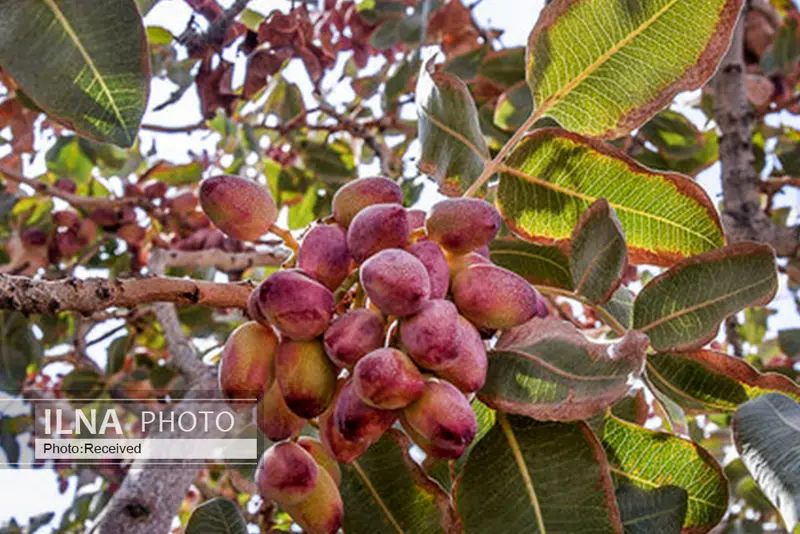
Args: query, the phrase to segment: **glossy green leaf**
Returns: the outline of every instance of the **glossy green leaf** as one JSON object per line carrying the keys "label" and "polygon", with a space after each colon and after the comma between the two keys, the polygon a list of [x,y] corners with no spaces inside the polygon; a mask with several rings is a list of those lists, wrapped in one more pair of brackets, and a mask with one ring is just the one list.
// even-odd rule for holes
{"label": "glossy green leaf", "polygon": [[422,469],[409,455],[411,443],[406,435],[392,428],[365,453],[352,463],[341,464],[342,480],[340,489],[344,504],[344,517],[343,530],[349,534],[372,534],[380,532],[419,534],[447,532],[454,520],[449,497],[441,487],[424,473]]}
{"label": "glossy green leaf", "polygon": [[494,113],[494,123],[501,128],[508,131],[514,131],[520,128],[531,114],[533,107],[533,103],[530,91],[526,83],[523,81],[511,87],[499,97]]}
{"label": "glossy green leaf", "polygon": [[600,306],[613,317],[621,325],[626,328],[632,328],[633,305],[635,296],[630,290],[621,285],[608,301]]}
{"label": "glossy green leaf", "polygon": [[550,286],[569,290],[573,288],[569,264],[569,261],[562,251],[555,247],[536,245],[510,237],[495,239],[490,245],[490,254],[492,262],[518,274],[533,284]]}
{"label": "glossy green leaf", "polygon": [[18,394],[26,378],[29,366],[37,366],[42,359],[43,351],[41,344],[36,338],[31,328],[31,324],[25,316],[18,312],[6,311],[0,311],[0,390],[12,394]]}
{"label": "glossy green leaf", "polygon": [[125,147],[133,146],[146,106],[149,88],[149,56],[144,28],[134,0],[111,0],[100,2],[42,0],[37,2],[6,0],[0,2],[0,64],[35,103],[52,117],[83,135]]}
{"label": "glossy green leaf", "polygon": [[537,116],[551,116],[568,130],[593,136],[611,139],[624,135],[640,126],[659,110],[667,105],[678,92],[700,88],[711,77],[730,42],[732,32],[743,0],[656,0],[645,2],[631,2],[615,0],[553,0],[542,12],[528,42],[527,79],[533,94]]}
{"label": "glossy green leaf", "polygon": [[625,483],[648,491],[668,486],[680,487],[688,493],[688,505],[682,532],[700,534],[707,532],[722,519],[727,509],[728,501],[728,491],[727,482],[720,467],[709,453],[692,442],[673,435],[654,431],[609,416],[605,423],[602,440],[608,459],[612,476],[618,488]]}
{"label": "glossy green leaf", "polygon": [[656,115],[641,128],[639,133],[643,139],[650,142],[665,156],[677,158],[688,158],[695,154],[701,145],[702,135],[694,124],[685,116],[675,111],[667,109],[662,111]]}
{"label": "glossy green leaf", "polygon": [[625,534],[680,534],[688,505],[688,493],[683,489],[676,486],[663,486],[649,491],[629,484],[624,484],[617,489],[616,496],[622,519]]}
{"label": "glossy green leaf", "polygon": [[575,293],[583,296],[595,303],[603,303],[609,300],[620,285],[627,263],[627,250],[624,233],[615,212],[606,199],[600,199],[592,204],[581,216],[572,236],[570,259],[570,263]]}
{"label": "glossy green leaf", "polygon": [[653,347],[660,351],[687,350],[700,347],[715,337],[720,324],[728,316],[750,306],[763,305],[771,301],[777,290],[778,280],[774,252],[768,245],[743,242],[698,255],[682,261],[648,283],[639,294],[634,304],[634,327],[649,336]]}
{"label": "glossy green leaf", "polygon": [[487,144],[480,129],[477,109],[468,89],[462,81],[446,73],[433,71],[433,65],[430,61],[422,65],[416,91],[418,121],[418,135],[422,150],[419,166],[420,170],[435,179],[443,193],[452,196],[460,196],[482,172],[485,162],[489,157]]}
{"label": "glossy green leaf", "polygon": [[505,331],[490,355],[486,383],[478,394],[479,398],[490,407],[512,413],[525,415],[540,420],[578,420],[588,418],[610,406],[630,391],[631,381],[643,371],[647,338],[634,330],[616,343],[600,343],[589,340],[571,324],[557,319],[535,319],[519,327]]}
{"label": "glossy green leaf", "polygon": [[794,400],[784,395],[772,393],[750,401],[741,406],[734,417],[732,426],[734,443],[744,463],[764,493],[779,511],[788,530],[795,531],[800,523],[800,405]]}
{"label": "glossy green leaf", "polygon": [[480,76],[503,87],[510,87],[525,80],[525,58],[526,52],[524,47],[515,47],[494,51],[490,51],[483,60],[480,66]]}
{"label": "glossy green leaf", "polygon": [[597,439],[585,423],[542,423],[526,418],[498,414],[497,424],[473,449],[455,486],[456,507],[467,534],[495,534],[505,532],[519,534],[590,533],[623,533],[605,458]]}
{"label": "glossy green leaf", "polygon": [[788,357],[796,357],[800,356],[800,328],[795,328],[793,329],[786,329],[778,332],[778,340],[780,348]]}
{"label": "glossy green leaf", "polygon": [[202,179],[203,167],[202,163],[196,161],[186,164],[173,164],[166,161],[160,161],[153,166],[147,173],[148,178],[162,181],[168,185],[177,186],[193,184],[198,182]]}
{"label": "glossy green leaf", "polygon": [[218,497],[208,500],[196,508],[189,519],[185,530],[185,534],[247,534],[247,524],[238,505],[231,500]]}
{"label": "glossy green leaf", "polygon": [[781,392],[800,401],[800,386],[785,376],[774,373],[760,373],[744,360],[709,350],[700,350],[692,352],[672,353],[658,353],[649,355],[647,362],[647,375],[651,384],[673,400],[689,413],[734,413],[740,404],[772,392]]}
{"label": "glossy green leaf", "polygon": [[722,246],[723,236],[721,224],[713,204],[703,189],[693,181],[678,174],[655,172],[639,165],[623,153],[602,142],[557,129],[540,129],[525,137],[510,154],[501,170],[497,199],[497,205],[510,228],[524,239],[539,243],[563,242],[568,240],[582,213],[596,200],[603,198],[614,208],[624,230],[632,263],[649,263],[667,266],[680,259]]}

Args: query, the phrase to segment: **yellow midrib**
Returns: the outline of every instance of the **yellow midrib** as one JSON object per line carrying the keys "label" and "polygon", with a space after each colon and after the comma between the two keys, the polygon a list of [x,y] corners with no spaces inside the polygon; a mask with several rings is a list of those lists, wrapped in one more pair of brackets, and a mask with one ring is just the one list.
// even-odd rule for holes
{"label": "yellow midrib", "polygon": [[506,438],[524,482],[525,489],[535,513],[539,534],[546,534],[546,531],[540,505],[534,489],[533,483],[521,452],[519,444],[504,414],[499,413],[497,419]]}
{"label": "yellow midrib", "polygon": [[[513,168],[505,164],[501,164],[498,170],[515,176],[522,179],[541,186],[547,189],[583,200],[592,203],[599,199],[589,195],[575,191],[531,175]],[[715,242],[710,238],[690,228],[683,226],[672,220],[640,210],[626,206],[614,203],[609,200],[609,204],[617,210],[629,213],[656,221],[679,229],[695,236],[708,243],[714,248],[718,248],[721,244]]]}
{"label": "yellow midrib", "polygon": [[356,471],[370,493],[387,518],[390,523],[399,534],[405,534],[403,530],[387,506],[384,502],[371,482],[361,467],[355,460],[351,465]]}
{"label": "yellow midrib", "polygon": [[673,319],[686,315],[692,312],[712,305],[720,301],[739,294],[754,288],[768,281],[772,280],[772,276],[763,278],[752,284],[741,287],[735,291],[729,292],[709,300],[687,307],[656,320],[639,329],[643,333],[648,331],[655,327]]}
{"label": "yellow midrib", "polygon": [[551,108],[560,101],[601,66],[607,62],[610,58],[646,30],[675,5],[677,4],[678,0],[672,0],[663,7],[641,25],[610,48],[582,71],[579,75],[571,80],[562,88],[541,103],[536,110],[537,115],[542,116]]}
{"label": "yellow midrib", "polygon": [[64,29],[67,34],[86,62],[107,98],[112,109],[117,119],[123,127],[127,137],[127,124],[123,118],[109,89],[91,57],[83,46],[79,38],[72,27],[69,22],[56,4],[54,0],[44,0],[45,4],[50,8],[54,16]]}

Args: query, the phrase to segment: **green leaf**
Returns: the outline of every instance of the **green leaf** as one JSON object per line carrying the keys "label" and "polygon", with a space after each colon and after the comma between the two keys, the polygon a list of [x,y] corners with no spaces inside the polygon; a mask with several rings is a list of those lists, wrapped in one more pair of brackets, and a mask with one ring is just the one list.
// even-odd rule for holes
{"label": "green leaf", "polygon": [[86,369],[75,369],[65,376],[61,384],[61,390],[64,395],[70,398],[77,399],[92,399],[97,397],[103,392],[105,385],[103,377],[94,370]]}
{"label": "green leaf", "polygon": [[598,441],[585,423],[540,423],[527,418],[498,414],[497,425],[473,448],[455,485],[455,503],[466,532],[470,534],[512,533],[517,534],[573,533],[623,533],[605,456]]}
{"label": "green leaf", "polygon": [[21,450],[17,438],[18,435],[30,431],[32,427],[32,419],[30,414],[16,416],[0,415],[0,448],[2,448],[6,457],[6,464],[13,467],[18,467],[18,463]]}
{"label": "green leaf", "polygon": [[529,241],[546,244],[564,242],[568,240],[582,213],[597,199],[606,198],[619,217],[629,248],[630,260],[634,263],[648,263],[667,266],[683,258],[722,246],[724,240],[720,221],[713,204],[703,189],[691,180],[678,174],[656,172],[643,167],[610,145],[561,130],[548,128],[538,130],[526,136],[512,151],[501,169],[497,200],[498,208],[512,231]]}
{"label": "green leaf", "polygon": [[272,82],[267,99],[264,105],[264,111],[268,113],[273,113],[284,123],[290,121],[306,111],[301,91],[296,84],[288,82],[282,78],[278,78],[277,81]]}
{"label": "green leaf", "polygon": [[480,75],[494,83],[504,87],[510,87],[525,80],[525,57],[526,53],[525,48],[520,46],[520,47],[507,48],[496,51],[490,51],[484,58],[480,67]]}
{"label": "green leaf", "polygon": [[766,496],[779,511],[788,530],[794,531],[800,523],[800,406],[795,400],[777,393],[771,393],[748,402],[741,406],[733,418],[732,426],[734,443],[744,463]]}
{"label": "green leaf", "polygon": [[89,144],[76,136],[68,135],[59,137],[56,142],[46,153],[46,163],[49,170],[58,176],[72,178],[81,186],[90,180],[94,164],[86,149]]}
{"label": "green leaf", "polygon": [[392,428],[365,453],[352,463],[341,465],[342,472],[341,493],[344,504],[344,517],[343,530],[349,534],[371,534],[381,532],[391,532],[417,534],[448,532],[454,520],[448,494],[433,480],[429,478],[409,455],[411,443],[406,435]]}
{"label": "green leaf", "polygon": [[203,503],[194,510],[187,524],[185,534],[247,534],[247,525],[238,505],[229,499],[219,498],[213,498]]}
{"label": "green leaf", "polygon": [[554,0],[542,11],[528,42],[527,79],[532,91],[537,116],[549,116],[570,131],[608,139],[620,137],[637,128],[670,102],[677,93],[702,87],[713,74],[728,46],[743,0],[656,0],[645,2],[633,2],[614,0]]}
{"label": "green leaf", "polygon": [[778,342],[781,350],[789,357],[796,357],[800,356],[800,328],[790,329],[782,330],[778,332]]}
{"label": "green leaf", "polygon": [[668,157],[684,159],[693,156],[702,145],[703,135],[689,119],[680,113],[667,109],[657,114],[640,129],[640,135],[655,146],[662,154]]}
{"label": "green leaf", "polygon": [[727,482],[720,467],[709,453],[694,443],[671,434],[653,431],[609,416],[606,420],[602,440],[608,459],[612,476],[618,488],[626,483],[648,491],[669,486],[680,487],[688,493],[688,507],[683,524],[684,532],[702,534],[708,531],[722,519],[728,507],[728,491]]}
{"label": "green leaf", "polygon": [[512,413],[525,415],[540,420],[573,420],[586,419],[610,406],[627,394],[630,389],[632,380],[640,375],[644,366],[647,337],[633,330],[616,343],[602,343],[590,341],[570,323],[555,319],[535,319],[523,325],[504,332],[490,355],[486,383],[477,396],[490,407]]}
{"label": "green leaf", "polygon": [[28,319],[22,313],[7,311],[0,311],[0,390],[12,394],[18,394],[26,378],[28,369],[30,365],[38,366],[42,359],[43,351],[41,344],[35,337]]}
{"label": "green leaf", "polygon": [[622,326],[629,329],[632,327],[633,305],[635,297],[633,293],[625,287],[621,285],[608,301],[600,306],[611,315]]}
{"label": "green leaf", "polygon": [[651,384],[673,400],[689,413],[734,413],[739,405],[772,392],[784,393],[800,401],[800,386],[785,376],[774,373],[761,374],[744,360],[709,350],[678,353],[658,353],[649,355],[647,362],[647,375]]}
{"label": "green leaf", "polygon": [[483,171],[484,163],[489,157],[488,148],[480,128],[477,108],[466,85],[456,77],[443,72],[434,72],[433,61],[428,61],[421,67],[416,92],[418,121],[418,135],[422,150],[419,166],[420,170],[434,178],[439,184],[440,191],[449,196],[461,196]]}
{"label": "green leaf", "polygon": [[147,173],[147,178],[158,180],[162,181],[168,185],[175,186],[180,186],[193,184],[199,182],[202,177],[203,170],[203,166],[201,162],[197,161],[186,164],[181,164],[177,165],[166,161],[160,161],[153,166]]}
{"label": "green leaf", "polygon": [[5,0],[0,4],[3,14],[0,24],[0,63],[32,100],[49,115],[82,135],[126,147],[133,146],[147,102],[149,87],[149,56],[144,27],[134,0],[111,0],[100,2],[13,1]]}
{"label": "green leaf", "polygon": [[533,103],[530,91],[526,83],[523,81],[511,87],[499,97],[494,112],[494,123],[499,127],[508,131],[515,131],[521,127],[532,112],[533,107]]}
{"label": "green leaf", "polygon": [[680,534],[686,513],[688,502],[688,494],[684,489],[674,486],[665,486],[649,491],[626,484],[619,487],[616,493],[617,501],[622,519],[625,534]]}
{"label": "green leaf", "polygon": [[490,245],[490,254],[492,262],[518,274],[533,284],[543,285],[570,290],[573,288],[568,258],[558,248],[554,247],[536,245],[510,237],[495,239]]}
{"label": "green leaf", "polygon": [[648,283],[639,294],[634,304],[634,327],[649,336],[653,347],[660,351],[688,350],[700,347],[714,338],[721,322],[730,315],[746,307],[766,304],[771,301],[777,290],[778,280],[774,252],[768,245],[743,242],[698,255],[682,261]]}
{"label": "green leaf", "polygon": [[600,199],[592,204],[581,216],[572,236],[570,263],[575,292],[598,304],[608,301],[621,283],[622,277],[627,266],[627,252],[624,233],[615,212],[606,199]]}

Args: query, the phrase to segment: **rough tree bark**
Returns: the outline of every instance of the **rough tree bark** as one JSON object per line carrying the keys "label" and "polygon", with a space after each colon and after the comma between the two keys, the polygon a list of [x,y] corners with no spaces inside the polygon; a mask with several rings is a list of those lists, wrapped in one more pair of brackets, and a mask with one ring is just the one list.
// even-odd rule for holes
{"label": "rough tree bark", "polygon": [[723,199],[722,219],[729,242],[752,240],[770,244],[780,257],[794,257],[800,252],[800,226],[790,227],[775,224],[763,210],[759,185],[760,178],[753,165],[752,130],[755,115],[745,92],[744,25],[745,9],[736,28],[731,46],[722,62],[715,80],[715,116],[721,132],[719,145]]}
{"label": "rough tree bark", "polygon": [[[199,468],[195,465],[140,468],[135,463],[130,469],[120,487],[109,502],[98,521],[94,530],[98,534],[159,534],[168,532],[188,489],[197,475]],[[155,313],[162,327],[170,355],[169,362],[174,365],[184,374],[191,387],[184,398],[221,398],[214,373],[198,359],[196,350],[191,342],[183,333],[174,304],[160,303],[155,306]],[[168,260],[166,251],[157,251],[151,256],[150,267],[154,274],[161,274]],[[187,409],[187,403],[181,402],[173,409],[177,416]],[[219,436],[209,433],[201,435],[180,437],[202,437],[210,440]],[[162,434],[156,434],[160,437],[169,437]]]}

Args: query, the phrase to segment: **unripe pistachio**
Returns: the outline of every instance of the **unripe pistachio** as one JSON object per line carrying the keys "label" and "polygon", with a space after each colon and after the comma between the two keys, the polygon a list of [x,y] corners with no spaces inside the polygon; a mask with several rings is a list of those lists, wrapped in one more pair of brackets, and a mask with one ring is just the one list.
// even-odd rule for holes
{"label": "unripe pistachio", "polygon": [[372,407],[362,401],[356,392],[352,381],[348,381],[344,386],[338,397],[334,411],[334,422],[339,432],[346,440],[358,442],[364,440],[371,442],[377,441],[385,431],[389,429],[397,417],[393,412]]}
{"label": "unripe pistachio", "polygon": [[219,367],[219,378],[220,388],[227,398],[240,399],[252,398],[257,399],[271,385],[273,378],[275,352],[278,344],[278,339],[272,328],[250,321],[239,326],[230,334],[224,346]]}
{"label": "unripe pistachio", "polygon": [[461,271],[453,280],[452,289],[453,298],[460,312],[476,326],[487,329],[507,329],[525,323],[536,315],[540,309],[539,302],[542,298],[529,282],[513,272],[495,265],[474,265]]}
{"label": "unripe pistachio", "polygon": [[355,367],[353,373],[353,386],[359,398],[371,407],[387,410],[395,410],[406,406],[420,397],[424,387],[424,379],[412,360],[401,351],[391,348],[382,348],[374,351],[362,358]]}
{"label": "unripe pistachio", "polygon": [[424,228],[425,224],[426,216],[427,215],[425,211],[418,209],[410,209],[406,210],[409,227],[409,230],[413,232],[415,230],[422,228]]}
{"label": "unripe pistachio", "polygon": [[394,181],[380,177],[356,179],[341,187],[334,196],[332,200],[332,210],[335,221],[346,229],[354,218],[362,209],[375,204],[403,204],[403,194],[401,189]]}
{"label": "unripe pistachio", "polygon": [[275,366],[276,377],[286,403],[293,412],[302,417],[311,418],[318,416],[327,408],[333,397],[336,387],[337,369],[324,353],[321,341],[317,340],[307,341],[296,341],[285,339],[277,347]]}
{"label": "unripe pistachio", "polygon": [[437,371],[438,375],[451,383],[465,393],[472,393],[479,390],[484,384],[486,380],[488,364],[487,354],[484,343],[479,332],[466,318],[459,316],[458,326],[454,346],[456,357],[446,368]]}
{"label": "unripe pistachio", "polygon": [[324,469],[320,469],[317,482],[308,498],[299,503],[286,505],[285,510],[303,530],[307,534],[335,534],[341,529],[344,514],[343,503],[337,485],[331,476]]}
{"label": "unripe pistachio", "polygon": [[434,457],[446,459],[455,459],[461,456],[474,438],[477,431],[477,424],[475,415],[468,401],[458,389],[447,381],[434,378],[428,378],[423,393],[419,400],[402,410],[401,415],[401,424],[411,437],[421,448]]}
{"label": "unripe pistachio", "polygon": [[278,330],[282,334],[292,339],[309,340],[321,335],[327,327],[332,315],[335,303],[333,293],[324,286],[307,276],[301,271],[292,269],[276,272],[260,283],[255,290],[255,304],[259,310],[256,315],[266,317]]}
{"label": "unripe pistachio", "polygon": [[346,382],[343,378],[337,382],[337,392],[334,400],[330,407],[319,417],[319,436],[323,446],[328,453],[339,462],[349,463],[355,460],[368,449],[371,444],[369,440],[364,439],[360,440],[348,440],[340,433],[335,421],[335,409],[343,387]]}
{"label": "unripe pistachio", "polygon": [[184,191],[169,200],[168,204],[171,211],[178,215],[187,215],[190,213],[194,212],[198,204],[198,197],[191,191]]}
{"label": "unripe pistachio", "polygon": [[377,311],[363,308],[359,308],[347,312],[334,320],[325,332],[324,337],[324,345],[325,351],[332,361],[341,367],[352,367],[365,355],[383,345],[385,324],[382,315]]}
{"label": "unripe pistachio", "polygon": [[326,451],[321,442],[308,436],[300,436],[297,441],[298,445],[304,448],[314,458],[318,465],[327,471],[336,485],[339,486],[341,481],[341,470],[336,460]]}
{"label": "unripe pistachio", "polygon": [[418,241],[406,250],[422,262],[428,272],[431,289],[430,299],[444,299],[447,295],[450,279],[450,270],[445,255],[439,246],[431,240],[426,239]]}
{"label": "unripe pistachio", "polygon": [[203,213],[199,211],[193,211],[185,216],[184,222],[189,229],[194,230],[204,229],[209,227],[211,223],[210,219]]}
{"label": "unripe pistachio", "polygon": [[274,381],[267,389],[254,409],[254,418],[258,427],[270,441],[279,441],[288,439],[300,433],[307,421],[290,410],[285,401],[278,382]]}
{"label": "unripe pistachio", "polygon": [[89,217],[101,227],[104,228],[115,227],[118,223],[118,219],[117,214],[112,208],[100,207],[89,213]]}
{"label": "unripe pistachio", "polygon": [[400,339],[403,346],[414,361],[423,368],[434,370],[442,369],[452,364],[457,356],[454,349],[458,325],[458,310],[452,302],[445,300],[431,300],[423,305],[418,313],[401,321],[400,328]]}
{"label": "unripe pistachio", "polygon": [[220,175],[205,180],[200,184],[199,199],[204,212],[218,228],[234,239],[249,241],[255,241],[268,231],[277,218],[278,212],[276,204],[269,191],[263,186],[251,180],[231,175]]}
{"label": "unripe pistachio", "polygon": [[283,442],[274,445],[264,452],[258,464],[256,471],[256,482],[261,496],[266,500],[274,501],[283,506],[297,504],[309,498],[317,484],[321,471],[311,455],[304,449],[294,442]]}
{"label": "unripe pistachio", "polygon": [[337,289],[350,272],[351,258],[347,245],[346,233],[337,225],[319,225],[310,230],[303,240],[297,254],[297,265],[315,279],[333,291]]}
{"label": "unripe pistachio", "polygon": [[74,229],[78,228],[81,222],[81,217],[77,212],[71,209],[67,209],[52,213],[53,222],[58,226]]}
{"label": "unripe pistachio", "polygon": [[464,254],[484,246],[491,242],[500,230],[500,216],[496,209],[489,203],[481,199],[465,198],[445,199],[434,205],[430,212],[426,221],[426,228],[429,238],[438,243],[449,252],[456,254]]}
{"label": "unripe pistachio", "polygon": [[363,264],[360,269],[360,279],[363,287],[371,301],[386,314],[400,316],[410,315],[419,311],[430,295],[430,283],[428,274],[424,264],[411,254],[403,250],[397,249],[388,249],[380,252]]}
{"label": "unripe pistachio", "polygon": [[363,209],[353,220],[347,234],[347,246],[356,262],[361,263],[380,251],[388,249],[405,247],[408,241],[409,235],[408,223],[404,208],[396,204],[376,204]]}

